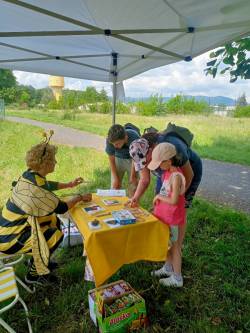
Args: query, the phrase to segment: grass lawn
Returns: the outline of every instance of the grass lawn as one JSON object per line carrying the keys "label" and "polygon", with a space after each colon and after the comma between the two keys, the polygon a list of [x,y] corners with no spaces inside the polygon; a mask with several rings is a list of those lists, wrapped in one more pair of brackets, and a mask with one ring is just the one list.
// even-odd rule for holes
{"label": "grass lawn", "polygon": [[[159,265],[142,261],[131,265],[126,265],[115,274],[110,281],[121,279],[128,281],[145,299],[151,326],[144,332],[151,333],[179,332],[192,333],[213,333],[246,332],[250,330],[249,314],[250,310],[250,295],[247,282],[249,275],[249,260],[250,218],[245,215],[209,204],[202,200],[197,199],[188,213],[188,227],[183,256],[184,287],[180,289],[167,289],[159,286],[157,279],[150,277],[150,271]],[[35,333],[91,333],[96,331],[89,317],[87,293],[89,289],[93,288],[93,284],[84,282],[83,277],[84,258],[82,256],[82,246],[57,251],[57,259],[61,265],[58,274],[61,282],[57,285],[38,289],[35,294],[30,296],[21,289],[21,295],[29,307],[33,329]],[[17,178],[25,167],[23,159],[26,151],[30,146],[40,140],[38,130],[31,126],[0,121],[1,139],[0,185],[0,208],[8,196],[12,180]],[[107,187],[109,183],[109,172],[106,156],[102,153],[80,148],[78,149],[60,146],[58,151],[56,172],[48,179],[54,179],[66,181],[80,175],[93,182],[91,186],[80,191],[93,190],[98,187]],[[27,332],[25,320],[20,306],[16,306],[3,317],[20,333]],[[153,185],[144,197],[143,206],[149,208],[153,194]],[[26,269],[25,265],[19,265],[18,272],[21,276],[25,275]]]}
{"label": "grass lawn", "polygon": [[[132,115],[121,115],[117,114],[117,123],[125,124],[127,122],[131,122],[139,126],[142,130],[147,127],[153,126],[160,130],[164,129],[167,123],[171,121],[179,125],[188,127],[194,134],[194,140],[193,147],[203,158],[207,158],[246,165],[250,165],[250,118],[234,118],[215,116],[191,116],[173,115],[161,117],[147,117]],[[63,111],[51,111],[47,112],[39,110],[7,110],[7,115],[13,115],[30,118],[47,122],[56,123],[105,136],[111,124],[111,115],[79,113],[75,114],[75,119],[65,119],[72,117]]]}

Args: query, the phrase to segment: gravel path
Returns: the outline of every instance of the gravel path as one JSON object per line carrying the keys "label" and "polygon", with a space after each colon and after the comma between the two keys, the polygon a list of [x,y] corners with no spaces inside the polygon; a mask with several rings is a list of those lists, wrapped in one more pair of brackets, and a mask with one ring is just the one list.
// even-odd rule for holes
{"label": "gravel path", "polygon": [[[198,193],[200,196],[218,204],[227,205],[244,212],[250,214],[250,167],[234,164],[205,159],[203,159],[203,165],[204,169],[202,181]],[[53,137],[53,141],[59,144],[81,147],[94,148],[100,151],[104,151],[105,143],[105,139],[101,136],[55,124],[42,122],[24,118],[12,117],[5,117],[9,121],[25,123],[47,129],[53,129],[55,133]]]}

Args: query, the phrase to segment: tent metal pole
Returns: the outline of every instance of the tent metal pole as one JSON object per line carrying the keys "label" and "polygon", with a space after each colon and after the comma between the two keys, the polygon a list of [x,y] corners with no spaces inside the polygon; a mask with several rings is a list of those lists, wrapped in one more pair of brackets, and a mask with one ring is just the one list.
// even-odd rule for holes
{"label": "tent metal pole", "polygon": [[116,109],[117,91],[117,58],[118,54],[116,53],[112,53],[112,65],[113,69],[111,73],[112,73],[113,77],[113,83],[112,96],[113,94],[112,103],[112,125],[114,125],[116,121]]}
{"label": "tent metal pole", "polygon": [[114,125],[116,121],[116,107],[117,91],[117,85],[116,80],[117,82],[117,77],[115,76],[113,76],[113,90],[112,107],[112,125]]}

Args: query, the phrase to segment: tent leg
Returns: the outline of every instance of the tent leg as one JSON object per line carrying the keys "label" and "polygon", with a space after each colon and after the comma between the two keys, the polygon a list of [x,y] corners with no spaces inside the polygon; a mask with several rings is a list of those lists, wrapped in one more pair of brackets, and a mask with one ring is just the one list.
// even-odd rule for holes
{"label": "tent leg", "polygon": [[114,125],[116,121],[116,103],[117,95],[117,91],[116,76],[114,76],[113,85],[113,92],[112,107],[112,124]]}
{"label": "tent leg", "polygon": [[113,91],[112,116],[112,125],[114,125],[116,121],[116,109],[117,91],[117,59],[118,55],[117,53],[113,53],[111,54],[112,58],[112,70],[111,72],[113,76]]}

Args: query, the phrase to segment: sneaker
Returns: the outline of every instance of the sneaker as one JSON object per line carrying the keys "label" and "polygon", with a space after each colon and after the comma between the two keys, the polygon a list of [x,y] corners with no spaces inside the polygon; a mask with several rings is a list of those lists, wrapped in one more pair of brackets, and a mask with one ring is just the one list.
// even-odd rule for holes
{"label": "sneaker", "polygon": [[43,286],[44,285],[54,283],[58,283],[58,278],[55,276],[51,274],[41,275],[34,275],[36,276],[29,274],[31,273],[27,273],[27,274],[25,277],[25,282],[31,284]]}
{"label": "sneaker", "polygon": [[182,287],[183,285],[183,280],[182,276],[180,280],[177,280],[175,276],[174,275],[173,273],[171,276],[167,278],[161,279],[159,281],[160,284],[166,287]]}
{"label": "sneaker", "polygon": [[151,276],[159,277],[166,276],[171,276],[173,272],[172,268],[169,268],[169,266],[163,265],[160,269],[152,271],[151,274]]}

